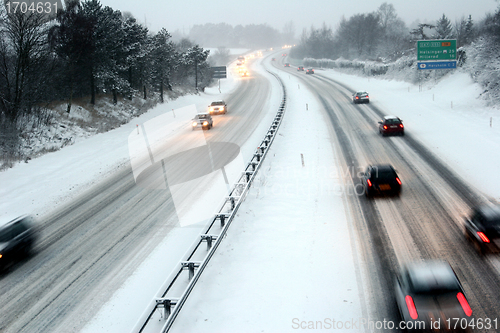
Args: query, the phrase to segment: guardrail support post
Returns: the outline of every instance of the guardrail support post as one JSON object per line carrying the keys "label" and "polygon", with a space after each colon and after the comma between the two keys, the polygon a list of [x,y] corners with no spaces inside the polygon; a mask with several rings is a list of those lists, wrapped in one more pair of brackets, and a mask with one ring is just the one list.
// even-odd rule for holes
{"label": "guardrail support post", "polygon": [[223,214],[218,215],[219,218],[221,223],[221,228],[223,228],[225,224],[225,215]]}
{"label": "guardrail support post", "polygon": [[174,305],[170,299],[157,299],[156,302],[157,308],[163,308],[162,314],[162,318],[166,319],[167,318],[170,316],[171,310],[171,306]]}
{"label": "guardrail support post", "polygon": [[191,280],[192,279],[194,275],[194,271],[195,265],[193,262],[189,262],[191,263],[188,263],[189,276],[189,280]]}

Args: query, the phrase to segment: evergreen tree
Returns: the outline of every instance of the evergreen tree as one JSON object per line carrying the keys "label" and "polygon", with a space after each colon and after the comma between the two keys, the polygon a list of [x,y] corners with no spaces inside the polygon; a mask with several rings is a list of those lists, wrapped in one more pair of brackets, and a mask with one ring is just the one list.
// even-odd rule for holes
{"label": "evergreen tree", "polygon": [[453,31],[451,23],[449,19],[443,14],[441,18],[437,21],[435,28],[435,33],[433,37],[437,39],[448,39],[453,38]]}

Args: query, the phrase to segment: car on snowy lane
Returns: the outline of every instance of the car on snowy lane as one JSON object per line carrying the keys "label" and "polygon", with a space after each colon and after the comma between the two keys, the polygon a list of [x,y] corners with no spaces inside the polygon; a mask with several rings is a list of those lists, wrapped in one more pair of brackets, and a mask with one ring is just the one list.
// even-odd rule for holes
{"label": "car on snowy lane", "polygon": [[192,130],[196,129],[196,128],[200,127],[204,130],[210,130],[213,126],[213,120],[210,114],[206,113],[198,113],[192,120]]}
{"label": "car on snowy lane", "polygon": [[368,93],[363,91],[359,91],[352,94],[352,100],[354,104],[365,103],[369,103],[370,100],[369,97]]}
{"label": "car on snowy lane", "polygon": [[37,233],[33,217],[28,215],[24,215],[16,218],[1,226],[0,229],[0,270],[4,269],[17,260],[21,259],[30,255],[33,249],[37,237]]}
{"label": "car on snowy lane", "polygon": [[379,133],[383,136],[389,135],[390,134],[394,134],[404,136],[404,127],[403,122],[400,118],[390,115],[392,116],[385,116],[382,120],[378,122],[379,126]]}
{"label": "car on snowy lane", "polygon": [[402,187],[402,183],[394,168],[390,165],[369,165],[366,170],[362,175],[362,181],[366,197],[371,197],[377,194],[388,194],[399,195]]}
{"label": "car on snowy lane", "polygon": [[438,260],[429,260],[406,264],[396,277],[395,286],[395,296],[400,315],[406,326],[407,332],[465,332],[469,331],[468,323],[471,319],[472,311],[461,284],[452,268],[447,262]]}
{"label": "car on snowy lane", "polygon": [[218,100],[220,101],[215,101],[211,103],[212,104],[208,106],[208,110],[210,114],[226,114],[227,112],[227,105],[225,101],[223,100]]}
{"label": "car on snowy lane", "polygon": [[500,206],[495,206],[483,205],[473,209],[471,216],[465,219],[465,236],[468,241],[473,244],[477,252],[481,255],[488,253],[500,253]]}

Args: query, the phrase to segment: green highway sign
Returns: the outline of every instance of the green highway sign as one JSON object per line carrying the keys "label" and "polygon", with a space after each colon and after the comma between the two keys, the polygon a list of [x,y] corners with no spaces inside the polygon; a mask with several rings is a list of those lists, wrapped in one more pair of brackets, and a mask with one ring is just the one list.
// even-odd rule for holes
{"label": "green highway sign", "polygon": [[421,41],[417,41],[417,60],[421,61],[444,60],[456,60],[456,40],[423,40]]}

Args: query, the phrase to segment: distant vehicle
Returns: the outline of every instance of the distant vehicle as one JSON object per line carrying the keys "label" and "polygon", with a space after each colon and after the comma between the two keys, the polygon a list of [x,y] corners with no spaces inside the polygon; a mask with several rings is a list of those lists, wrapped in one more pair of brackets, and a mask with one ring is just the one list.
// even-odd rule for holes
{"label": "distant vehicle", "polygon": [[243,77],[245,77],[249,76],[249,72],[246,70],[243,71],[239,74]]}
{"label": "distant vehicle", "polygon": [[244,56],[240,56],[237,58],[238,62],[242,62],[240,63],[244,64],[246,59],[245,58]]}
{"label": "distant vehicle", "polygon": [[273,58],[272,57],[272,61],[275,61],[277,59]]}
{"label": "distant vehicle", "polygon": [[284,66],[285,67],[290,67],[290,64],[289,63],[285,63]]}
{"label": "distant vehicle", "polygon": [[284,57],[288,55],[285,53],[282,54],[283,58]]}
{"label": "distant vehicle", "polygon": [[470,217],[465,219],[465,236],[467,240],[473,244],[477,252],[481,255],[488,253],[500,253],[500,206],[491,206],[483,205],[474,208]]}
{"label": "distant vehicle", "polygon": [[379,133],[385,136],[389,134],[395,134],[403,136],[404,134],[404,126],[401,119],[395,116],[386,116],[382,119],[383,120],[378,122],[379,126]]}
{"label": "distant vehicle", "polygon": [[306,74],[314,74],[314,69],[310,68],[311,69],[307,69]]}
{"label": "distant vehicle", "polygon": [[390,165],[369,165],[365,171],[362,176],[363,188],[364,186],[364,192],[367,197],[371,197],[376,194],[382,194],[386,193],[395,195],[399,195],[401,191],[402,183],[397,174],[394,168]]}
{"label": "distant vehicle", "polygon": [[[459,325],[470,321],[472,312],[461,283],[451,267],[447,262],[435,260],[430,260],[422,262],[410,263],[401,269],[395,281],[395,297],[401,318],[405,322],[408,329],[412,324],[412,328],[406,331],[421,331],[430,332],[434,331],[449,332],[468,331],[468,325]],[[440,330],[431,329],[431,323],[440,320]],[[460,323],[455,327],[456,322]]]}
{"label": "distant vehicle", "polygon": [[297,70],[300,71],[304,71],[304,67],[303,66],[299,66]]}
{"label": "distant vehicle", "polygon": [[353,103],[357,104],[362,103],[369,103],[369,96],[367,92],[362,91],[358,91],[358,92],[353,93],[352,97]]}
{"label": "distant vehicle", "polygon": [[236,65],[238,67],[242,66],[244,64],[240,61],[238,61]]}
{"label": "distant vehicle", "polygon": [[213,121],[211,115],[207,113],[198,113],[192,120],[192,130],[196,129],[196,128],[200,127],[204,130],[210,130],[213,126]]}
{"label": "distant vehicle", "polygon": [[34,246],[35,242],[37,238],[37,234],[34,221],[32,217],[28,215],[23,215],[12,220],[0,227],[0,269],[4,269],[10,264],[17,260],[30,255]]}
{"label": "distant vehicle", "polygon": [[227,112],[227,105],[225,101],[221,100],[217,101],[215,101],[211,103],[208,108],[210,114],[226,114]]}

